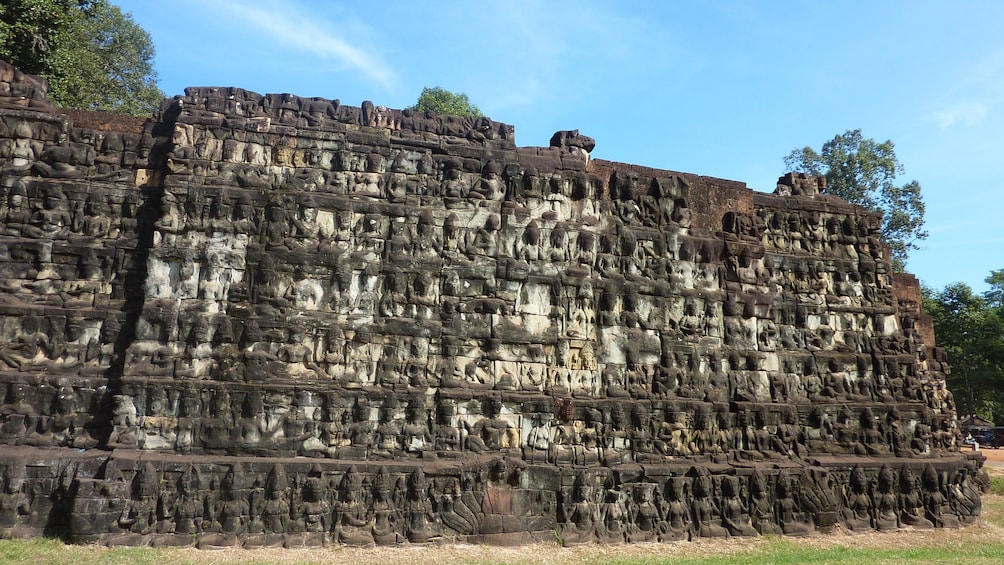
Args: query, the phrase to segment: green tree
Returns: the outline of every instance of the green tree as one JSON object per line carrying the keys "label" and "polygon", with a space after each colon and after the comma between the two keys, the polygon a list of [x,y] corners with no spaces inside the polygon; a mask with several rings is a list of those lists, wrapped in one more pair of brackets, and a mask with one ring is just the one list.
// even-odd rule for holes
{"label": "green tree", "polygon": [[[924,312],[932,317],[938,344],[946,349],[952,369],[948,383],[957,401],[959,414],[967,415],[975,413],[999,423],[1004,423],[1004,342],[1004,307],[993,302],[994,288],[982,295],[976,293],[965,283],[954,283],[939,291],[924,288]],[[994,274],[986,279],[994,287]]]}
{"label": "green tree", "polygon": [[990,285],[989,290],[983,294],[990,306],[999,310],[1004,314],[1004,269],[991,271],[990,275],[984,281]]}
{"label": "green tree", "polygon": [[454,93],[437,86],[438,87],[424,87],[416,104],[407,109],[422,111],[432,111],[438,114],[471,117],[482,117],[483,115],[479,108],[471,103],[467,95],[463,93]]}
{"label": "green tree", "polygon": [[25,72],[42,76],[50,82],[49,97],[55,103],[62,106],[136,115],[148,114],[157,108],[164,96],[156,84],[157,76],[153,68],[154,47],[149,34],[118,8],[105,0],[5,0],[0,6],[0,57]]}
{"label": "green tree", "polygon": [[919,248],[917,242],[926,238],[928,234],[924,229],[925,206],[922,197],[920,184],[914,180],[902,185],[895,184],[896,177],[903,173],[903,167],[897,159],[892,141],[879,142],[863,138],[861,129],[846,131],[823,144],[819,152],[809,147],[794,150],[783,160],[789,170],[825,177],[827,182],[827,192],[869,209],[883,213],[882,238],[890,247],[893,270],[903,271],[910,251]]}

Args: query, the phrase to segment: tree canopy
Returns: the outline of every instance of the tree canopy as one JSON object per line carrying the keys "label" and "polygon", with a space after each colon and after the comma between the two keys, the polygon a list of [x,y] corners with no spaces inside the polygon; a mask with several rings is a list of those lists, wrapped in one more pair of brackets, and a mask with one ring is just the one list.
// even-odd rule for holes
{"label": "tree canopy", "polygon": [[926,238],[928,234],[923,228],[925,211],[920,185],[915,179],[900,186],[894,181],[904,170],[895,153],[893,143],[889,140],[880,143],[862,136],[861,129],[847,131],[824,143],[819,152],[809,147],[794,150],[783,160],[788,170],[826,177],[827,192],[869,209],[883,213],[882,238],[889,245],[894,270],[903,271],[910,251],[919,248],[917,242]]}
{"label": "tree canopy", "polygon": [[156,85],[157,75],[153,68],[154,46],[148,33],[108,0],[5,0],[0,6],[0,57],[25,72],[42,76],[50,82],[49,98],[60,106],[145,116],[157,108],[165,95]]}
{"label": "tree canopy", "polygon": [[471,117],[483,117],[482,113],[477,106],[471,103],[467,95],[463,93],[454,93],[437,86],[423,88],[416,104],[407,109],[422,111],[432,111],[438,114]]}
{"label": "tree canopy", "polygon": [[983,294],[976,293],[965,283],[953,283],[938,291],[924,288],[924,311],[933,318],[937,342],[946,349],[952,369],[948,384],[955,397],[960,415],[977,414],[1004,425],[1004,304],[1000,301],[1004,290],[1004,270],[996,270],[986,280],[991,288]]}

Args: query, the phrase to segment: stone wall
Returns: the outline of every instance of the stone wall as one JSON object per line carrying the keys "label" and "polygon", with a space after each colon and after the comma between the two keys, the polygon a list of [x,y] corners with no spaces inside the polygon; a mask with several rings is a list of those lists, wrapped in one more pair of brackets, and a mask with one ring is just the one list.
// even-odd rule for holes
{"label": "stone wall", "polygon": [[0,258],[0,378],[8,391],[0,410],[1,534],[12,536],[46,533],[113,544],[284,545],[400,543],[445,540],[510,543],[559,538],[566,543],[639,541],[819,531],[954,526],[971,523],[979,514],[979,461],[960,454],[954,404],[944,385],[947,366],[920,308],[917,280],[891,274],[877,216],[820,192],[822,180],[787,174],[772,195],[754,192],[737,182],[590,159],[594,141],[574,131],[556,133],[549,148],[515,147],[513,127],[486,119],[466,119],[223,88],[189,88],[145,123],[52,107],[44,98],[44,82],[2,66],[0,73],[0,186],[4,192]]}

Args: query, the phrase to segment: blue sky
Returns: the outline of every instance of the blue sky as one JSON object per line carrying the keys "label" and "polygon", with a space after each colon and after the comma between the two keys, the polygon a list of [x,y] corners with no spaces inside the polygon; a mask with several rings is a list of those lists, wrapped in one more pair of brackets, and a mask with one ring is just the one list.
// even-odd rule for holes
{"label": "blue sky", "polygon": [[486,115],[515,126],[518,146],[546,145],[556,130],[577,129],[598,141],[593,157],[744,181],[755,190],[772,191],[784,170],[783,157],[796,147],[820,145],[840,132],[860,128],[865,137],[893,141],[906,173],[898,181],[918,180],[923,187],[930,236],[910,258],[908,269],[933,288],[961,280],[981,291],[991,270],[1004,268],[1004,171],[1004,2],[672,1],[405,1],[133,0],[116,2],[153,36],[161,88],[171,97],[189,86],[236,86],[262,93],[285,92],[336,99],[356,107],[365,100],[398,109],[413,104],[424,85],[467,93]]}

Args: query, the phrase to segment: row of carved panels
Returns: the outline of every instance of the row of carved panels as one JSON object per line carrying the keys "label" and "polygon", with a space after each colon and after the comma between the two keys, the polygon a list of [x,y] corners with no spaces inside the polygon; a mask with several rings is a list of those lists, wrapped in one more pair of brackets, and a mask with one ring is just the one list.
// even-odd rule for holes
{"label": "row of carved panels", "polygon": [[339,459],[454,458],[474,454],[497,453],[520,457],[531,463],[565,465],[608,465],[669,462],[681,458],[725,455],[742,460],[759,461],[787,461],[793,458],[824,454],[893,455],[900,457],[928,457],[940,453],[950,453],[958,449],[958,429],[948,426],[935,429],[926,424],[914,425],[879,422],[872,428],[841,422],[818,428],[788,424],[773,426],[735,426],[730,418],[692,421],[688,418],[661,427],[655,423],[636,424],[637,414],[632,415],[631,422],[604,424],[594,422],[550,423],[546,415],[492,418],[456,416],[441,424],[428,424],[424,421],[370,420],[322,424],[308,420],[286,419],[267,414],[256,418],[171,420],[155,417],[143,417],[134,425],[116,425],[109,445],[191,453],[266,454],[277,456],[307,456]]}
{"label": "row of carved panels", "polygon": [[626,398],[596,399],[540,396],[465,388],[440,388],[438,395],[418,393],[398,397],[384,388],[365,393],[357,389],[275,387],[266,383],[250,390],[245,386],[202,388],[166,383],[145,387],[130,382],[126,393],[110,398],[103,387],[28,384],[16,381],[8,384],[7,400],[2,409],[5,444],[92,446],[111,416],[115,428],[113,443],[155,449],[238,452],[265,451],[345,458],[384,457],[440,451],[505,452],[522,449],[524,456],[552,462],[616,461],[641,456],[685,456],[743,450],[776,451],[785,457],[792,453],[891,452],[908,457],[956,447],[958,429],[938,414],[951,409],[943,404],[936,412],[915,399],[887,412],[889,404],[862,404],[862,398],[815,405],[803,401],[796,410],[789,404],[708,403],[697,400],[642,400]]}
{"label": "row of carved panels", "polygon": [[[837,327],[852,318],[875,318],[877,327],[896,327],[884,322],[891,296],[867,286],[858,292],[836,294],[779,290],[777,297],[768,297],[762,287],[750,287],[732,295],[723,294],[721,279],[704,277],[702,269],[686,270],[688,263],[680,263],[681,275],[669,275],[668,280],[636,279],[626,286],[587,271],[558,273],[542,262],[538,271],[531,264],[471,262],[471,268],[459,266],[442,267],[433,277],[423,269],[424,261],[366,266],[361,256],[331,268],[321,266],[281,268],[258,263],[250,274],[243,269],[243,256],[224,257],[210,249],[213,259],[201,263],[163,255],[150,259],[145,287],[148,299],[176,299],[183,310],[199,308],[212,312],[227,308],[226,302],[270,305],[292,314],[326,311],[359,318],[375,317],[437,318],[446,303],[462,312],[495,312],[510,315],[534,314],[558,319],[581,310],[595,318],[599,312],[601,325],[612,325],[626,312],[633,312],[639,319],[634,323],[650,328],[674,329],[686,317],[692,334],[700,325],[721,326],[725,318],[761,319],[813,330],[820,325]],[[0,242],[8,260],[0,265],[0,280],[5,280],[4,291],[12,300],[47,303],[49,295],[73,294],[78,287],[101,286],[99,294],[124,295],[123,282],[136,267],[132,248],[52,245],[34,240],[9,240]],[[845,329],[863,330],[856,322]]]}
{"label": "row of carved panels", "polygon": [[384,137],[392,130],[396,136],[423,134],[418,136],[431,142],[441,137],[453,144],[465,138],[481,149],[487,146],[512,147],[513,127],[487,118],[480,118],[440,115],[434,113],[391,109],[365,101],[358,107],[342,105],[339,101],[320,98],[304,98],[288,94],[271,94],[261,95],[240,88],[186,88],[186,96],[165,99],[160,114],[175,118],[180,122],[220,126],[236,130],[298,132],[294,129],[339,132],[359,132],[361,126],[377,139]]}
{"label": "row of carved panels", "polygon": [[[234,187],[222,189],[200,185],[180,185],[177,191],[171,187],[184,180],[169,176],[165,181],[168,187],[166,201],[187,210],[196,226],[212,219],[221,223],[249,218],[266,210],[281,209],[288,218],[312,209],[344,211],[354,207],[356,212],[371,212],[386,216],[417,215],[412,207],[406,211],[399,209],[400,205],[358,195],[349,197],[316,190],[316,184],[324,185],[324,178],[304,178],[297,190],[277,193],[271,191],[243,190]],[[455,207],[459,215],[472,208],[497,207],[501,204],[503,209],[514,209],[524,223],[532,211],[544,205],[544,212],[551,211],[544,221],[570,206],[586,211],[602,211],[601,216],[625,216],[619,220],[635,227],[643,227],[631,219],[659,218],[663,215],[676,216],[676,211],[686,210],[686,199],[679,198],[662,205],[654,205],[648,213],[634,204],[635,214],[626,214],[623,201],[602,199],[585,201],[556,192],[525,199],[531,206],[527,208],[513,204],[471,199],[468,207]],[[429,212],[442,211],[449,203],[458,204],[459,200],[428,199],[413,201]],[[874,241],[874,233],[866,236],[829,237],[819,240],[848,243]],[[645,221],[652,229],[664,224],[671,228],[674,223],[680,225],[681,220],[670,219],[666,222]],[[811,225],[788,234],[801,234],[800,239],[813,240],[810,233]],[[833,220],[845,217],[841,215],[832,215]],[[758,240],[760,236],[744,239]]]}
{"label": "row of carved panels", "polygon": [[36,115],[13,115],[7,111],[0,111],[0,155],[5,161],[6,172],[32,173],[45,178],[116,178],[125,182],[132,181],[134,177],[128,174],[118,177],[113,175],[117,172],[129,173],[135,167],[147,168],[156,139],[147,132],[142,135],[108,132],[69,127],[62,117],[45,120]]}
{"label": "row of carved panels", "polygon": [[[116,399],[116,407],[99,407],[110,401],[102,384],[71,386],[60,380],[39,384],[27,383],[8,373],[7,397],[3,409],[6,421],[20,414],[19,422],[5,427],[10,437],[23,440],[40,432],[33,427],[52,418],[73,421],[78,429],[92,426],[91,416],[100,420],[112,412],[134,424],[148,414],[160,422],[196,421],[206,419],[223,421],[244,417],[253,421],[267,413],[281,419],[338,423],[348,413],[376,421],[395,421],[411,410],[415,419],[430,423],[439,416],[474,418],[493,407],[530,425],[542,411],[567,419],[575,418],[596,422],[622,419],[625,423],[633,418],[666,411],[667,416],[656,421],[674,422],[685,413],[728,427],[732,422],[750,420],[755,413],[764,424],[783,420],[794,424],[796,413],[787,398],[776,403],[748,404],[708,403],[706,391],[686,398],[661,400],[646,392],[633,398],[630,394],[637,383],[627,382],[610,397],[569,396],[568,387],[553,387],[546,396],[518,390],[493,390],[482,385],[452,386],[445,382],[436,396],[435,388],[417,387],[395,394],[390,387],[371,382],[367,392],[359,388],[341,388],[336,383],[304,382],[295,385],[265,380],[252,385],[229,382],[178,385],[171,381],[138,388],[138,384],[129,384],[129,395]],[[825,421],[846,423],[873,419],[856,412],[878,399],[856,395],[843,397],[816,397],[815,407],[805,398],[795,405],[802,411],[796,420],[818,427]],[[899,396],[903,421],[912,435],[917,420],[932,423],[936,414],[953,410],[949,391],[924,381],[915,384],[924,396]],[[875,413],[885,413],[889,405],[874,405]],[[880,400],[893,402],[894,396]]]}
{"label": "row of carved panels", "polygon": [[[374,260],[402,264],[429,262],[430,266],[444,259],[462,263],[480,258],[505,260],[517,259],[533,266],[540,262],[552,263],[554,273],[572,267],[581,269],[583,265],[616,270],[623,264],[627,275],[641,270],[658,271],[661,276],[711,263],[733,279],[747,270],[753,273],[753,283],[763,285],[775,282],[781,286],[804,287],[803,291],[821,292],[843,284],[859,295],[863,286],[889,286],[887,273],[876,273],[873,262],[808,255],[771,254],[761,259],[722,256],[720,246],[711,240],[678,234],[666,239],[644,239],[654,234],[635,232],[628,237],[609,237],[565,228],[534,228],[534,237],[527,239],[526,228],[501,228],[493,231],[419,224],[417,233],[413,226],[370,214],[356,216],[358,225],[379,226],[374,232],[326,232],[296,228],[297,221],[267,225],[260,236],[222,231],[180,230],[165,219],[158,222],[154,253],[163,257],[186,257],[197,261],[198,254],[191,250],[212,244],[221,260],[230,255],[241,257],[250,253],[254,257],[268,251],[289,253],[285,262],[329,263],[367,254]],[[713,270],[715,279],[722,276]]]}
{"label": "row of carved panels", "polygon": [[122,187],[103,181],[99,182],[43,183],[33,179],[21,179],[29,182],[15,185],[7,189],[0,212],[4,222],[3,236],[56,240],[64,240],[83,245],[109,240],[138,238],[137,227],[137,216],[145,197],[136,187]]}
{"label": "row of carved panels", "polygon": [[[465,351],[478,351],[474,356],[505,360],[532,360],[566,367],[573,340],[575,349],[591,348],[591,357],[601,363],[655,363],[672,358],[672,351],[681,347],[719,348],[727,357],[738,351],[753,370],[781,370],[780,358],[804,351],[808,353],[844,357],[844,365],[861,367],[861,354],[870,366],[870,355],[889,356],[906,355],[912,360],[919,344],[914,334],[893,333],[888,336],[869,331],[836,329],[827,325],[808,330],[763,319],[728,317],[724,326],[710,322],[686,331],[688,317],[670,325],[652,327],[628,314],[596,320],[584,310],[583,317],[524,314],[509,315],[484,313],[452,304],[447,315],[440,315],[439,308],[413,318],[402,315],[374,316],[372,312],[339,316],[319,311],[303,317],[222,316],[199,307],[178,309],[175,302],[161,301],[156,305],[148,304],[135,337],[146,345],[163,345],[178,348],[236,344],[240,350],[252,347],[275,358],[286,343],[301,346],[302,352],[292,356],[314,360],[384,360],[388,346],[398,351],[395,356],[422,359],[429,355],[466,355]],[[4,339],[16,339],[19,330],[15,327]],[[446,348],[454,342],[460,349]],[[545,356],[532,354],[536,348]]]}
{"label": "row of carved panels", "polygon": [[[147,381],[131,378],[123,391],[122,416],[133,420],[149,416],[170,419],[206,419],[261,418],[266,410],[287,419],[324,422],[340,422],[343,415],[352,412],[364,420],[382,421],[385,415],[396,421],[412,410],[423,422],[443,414],[452,417],[464,414],[475,416],[491,408],[509,415],[522,415],[530,420],[543,413],[554,414],[562,421],[580,420],[597,423],[654,414],[656,423],[671,423],[688,414],[687,421],[692,423],[697,416],[710,422],[742,421],[746,425],[756,417],[765,425],[800,422],[819,427],[823,421],[842,423],[900,419],[912,429],[916,422],[932,423],[937,414],[949,413],[943,407],[935,410],[919,399],[892,401],[866,400],[792,403],[708,402],[703,399],[632,397],[589,398],[560,395],[547,396],[519,391],[495,391],[466,387],[417,390],[397,393],[381,387],[348,388],[322,383],[243,383]],[[71,384],[55,376],[42,381],[13,373],[3,373],[5,384],[4,413],[8,415],[50,416],[93,412],[99,418],[98,408],[108,401],[105,381],[81,378]],[[927,390],[931,397],[951,398],[943,388]]]}
{"label": "row of carved panels", "polygon": [[533,530],[557,531],[569,543],[598,542],[613,543],[785,533],[803,535],[841,523],[853,531],[878,529],[956,527],[974,522],[980,513],[978,489],[982,486],[963,463],[940,467],[874,463],[845,470],[797,466],[778,471],[747,469],[725,473],[717,466],[704,466],[584,472],[521,467],[502,461],[480,468],[437,470],[412,467],[309,467],[305,464],[239,463],[228,465],[168,461],[144,464],[115,459],[104,466],[101,478],[87,477],[97,466],[85,461],[65,468],[44,461],[29,477],[22,464],[10,463],[4,470],[2,529],[27,531],[56,530],[77,541],[102,541],[113,544],[192,543],[198,540],[202,546],[293,542],[316,544],[332,542],[357,545],[417,543],[448,539],[499,541]]}
{"label": "row of carved panels", "polygon": [[[914,400],[927,398],[920,386],[938,372],[942,364],[898,355],[849,355],[822,357],[800,353],[755,355],[741,349],[722,355],[697,355],[679,343],[676,351],[651,354],[652,362],[625,364],[598,360],[593,344],[579,340],[562,340],[555,346],[501,346],[485,352],[478,343],[384,337],[377,343],[345,342],[336,350],[302,342],[275,344],[256,342],[242,349],[223,344],[212,350],[208,344],[184,350],[134,341],[125,358],[126,375],[158,374],[183,378],[211,378],[224,381],[292,380],[360,387],[377,385],[404,390],[427,387],[471,387],[481,390],[560,391],[583,397],[623,396],[644,397],[680,396],[693,398],[750,399],[786,401],[908,398]],[[69,319],[59,323],[64,333],[58,333],[35,317],[21,318],[0,352],[0,358],[9,369],[67,374],[108,368],[118,356],[114,328],[101,319]],[[640,354],[628,352],[629,359]]]}
{"label": "row of carved panels", "polygon": [[[564,270],[594,271],[655,279],[673,278],[672,285],[721,287],[727,279],[755,286],[778,286],[780,292],[796,293],[837,294],[853,299],[889,286],[887,274],[876,272],[855,257],[839,260],[829,257],[794,255],[770,255],[763,259],[746,260],[699,253],[696,246],[703,246],[704,240],[682,236],[672,237],[669,241],[631,240],[630,244],[601,236],[599,243],[593,233],[537,228],[531,240],[518,228],[447,230],[432,226],[419,235],[410,230],[395,231],[390,237],[364,233],[331,233],[306,228],[295,234],[296,222],[269,223],[259,236],[242,233],[189,231],[162,219],[154,236],[154,254],[167,260],[189,257],[189,261],[218,263],[242,268],[249,254],[260,257],[264,253],[286,253],[286,265],[304,264],[305,270],[316,270],[315,265],[357,263],[363,256],[371,262],[392,264],[395,268],[426,264],[432,269],[440,262],[460,263],[481,261],[497,271],[491,260],[516,261],[531,273],[556,275]],[[192,251],[211,246],[212,256],[196,257]]]}
{"label": "row of carved panels", "polygon": [[[259,190],[243,190],[235,186],[223,188],[186,184],[185,177],[167,176],[168,198],[183,202],[194,201],[194,221],[204,218],[212,205],[219,219],[226,220],[231,212],[254,201],[260,201],[262,210],[268,205],[278,205],[288,209],[287,213],[293,215],[300,209],[348,209],[346,204],[336,204],[341,197],[326,191],[317,191],[315,187],[328,184],[323,172],[291,171],[272,171],[290,178],[283,181],[296,190],[285,194],[272,192],[265,194]],[[780,211],[767,205],[758,209],[757,214],[768,216],[778,213],[787,214],[803,223],[786,230],[792,237],[809,241],[826,241],[852,243],[862,241],[875,241],[876,232],[863,227],[851,233],[817,235],[824,222],[849,222],[853,229],[859,222],[873,219],[869,215],[857,216],[852,209],[805,215],[799,212]],[[686,198],[674,197],[668,202],[661,203],[659,198],[652,199],[651,204],[642,196],[641,206],[631,200],[626,200],[591,197],[586,199],[591,206],[605,208],[604,218],[613,212],[628,224],[635,224],[634,220],[642,220],[649,226],[680,224],[677,212],[686,209]],[[522,185],[507,186],[503,192],[523,194],[534,208],[546,202],[551,207],[577,204],[581,207],[586,196],[564,187],[575,186],[576,180],[555,176],[549,181],[555,185],[551,191],[526,190]],[[370,199],[361,194],[357,194],[350,199],[358,206],[373,206],[381,203],[379,199]],[[743,236],[759,240],[762,232],[765,236],[779,235],[783,232],[758,228]],[[442,208],[448,202],[440,199],[429,199],[420,207],[424,209]],[[382,182],[384,178],[378,175],[365,182]],[[486,205],[492,202],[473,200],[470,205]],[[300,199],[292,197],[293,192],[303,195]]]}
{"label": "row of carved panels", "polygon": [[[582,289],[583,299],[621,300],[680,300],[687,298],[696,303],[695,314],[703,314],[707,303],[726,303],[730,308],[727,314],[766,317],[774,304],[799,303],[788,316],[794,316],[797,310],[842,312],[892,313],[891,287],[886,284],[834,282],[831,289],[823,278],[820,285],[802,284],[782,276],[761,279],[758,284],[733,283],[726,267],[685,262],[665,262],[658,271],[637,268],[633,260],[600,255],[597,270],[588,265],[490,258],[478,255],[410,258],[400,255],[382,262],[374,251],[317,256],[314,263],[307,254],[299,257],[283,248],[287,263],[276,265],[267,254],[244,255],[211,246],[207,258],[200,260],[175,251],[155,252],[148,267],[150,276],[160,289],[149,298],[193,299],[202,293],[200,286],[232,287],[246,293],[248,285],[267,287],[268,295],[281,299],[300,288],[314,299],[315,309],[321,294],[349,292],[374,294],[395,293],[420,303],[438,302],[438,295],[497,298],[516,301],[524,286],[543,287],[550,302],[555,303],[553,295]],[[602,305],[603,310],[613,310],[616,305]],[[631,279],[625,283],[619,268]],[[211,299],[226,300],[216,292]]]}
{"label": "row of carved panels", "polygon": [[[443,361],[446,371],[432,372],[425,363],[399,365],[370,363],[299,365],[293,367],[249,356],[233,358],[216,364],[209,360],[174,361],[142,363],[126,366],[126,376],[157,375],[182,379],[212,379],[218,382],[297,382],[354,389],[380,387],[401,392],[435,390],[466,389],[484,393],[512,391],[582,398],[692,398],[718,401],[741,400],[836,403],[868,401],[917,401],[940,410],[954,409],[954,404],[940,392],[931,392],[930,384],[937,374],[932,373],[903,377],[858,378],[853,380],[846,375],[830,374],[822,376],[743,371],[705,375],[679,373],[672,369],[643,367],[630,370],[610,365],[601,372],[549,367],[545,365],[473,361],[464,366]],[[505,372],[493,373],[493,367],[501,367]],[[59,364],[49,369],[58,374]]]}
{"label": "row of carved panels", "polygon": [[[767,331],[766,337],[782,346],[762,350],[801,350],[816,354],[820,352],[915,355],[919,337],[907,315],[899,319],[884,312],[847,312],[832,314],[799,308],[797,317],[771,311],[762,317],[718,314],[729,306],[717,303],[714,315],[683,313],[668,307],[672,300],[646,296],[626,298],[642,304],[642,309],[621,306],[621,301],[614,302],[615,311],[606,311],[578,303],[579,299],[562,298],[555,304],[545,305],[542,312],[531,311],[529,305],[514,306],[503,298],[442,296],[436,302],[414,304],[399,296],[399,305],[408,311],[391,311],[389,300],[379,300],[379,311],[368,309],[357,316],[346,310],[338,317],[327,311],[267,308],[262,306],[285,304],[289,301],[271,295],[258,297],[260,304],[209,301],[204,299],[173,300],[169,299],[147,300],[144,318],[154,326],[172,331],[145,338],[185,342],[194,328],[197,342],[250,344],[257,341],[288,342],[294,333],[303,338],[341,344],[345,341],[384,343],[378,335],[387,334],[395,345],[401,337],[457,339],[459,328],[479,334],[465,336],[493,347],[507,343],[522,347],[526,344],[553,344],[561,340],[615,341],[623,337],[636,341],[635,349],[656,351],[700,344],[721,347],[724,331],[703,332],[703,328],[721,328],[723,319],[728,323],[728,334],[751,339]],[[823,338],[820,344],[803,340],[791,344],[788,336],[811,335]],[[542,331],[520,330],[522,320],[534,320]],[[664,325],[646,327],[648,319],[669,318]],[[590,332],[556,331],[579,324]],[[737,349],[747,348],[757,356],[757,345],[743,342]],[[655,302],[666,309],[645,312]],[[407,315],[419,306],[424,308],[419,316]],[[226,309],[226,313],[215,313],[214,305]],[[688,323],[692,318],[705,324]]]}
{"label": "row of carved panels", "polygon": [[[693,337],[682,334],[609,325],[593,329],[588,325],[568,325],[581,331],[558,333],[547,321],[531,334],[517,327],[507,328],[507,319],[496,315],[469,314],[456,324],[388,318],[375,323],[363,318],[348,318],[345,322],[329,319],[280,319],[207,316],[201,310],[176,311],[164,310],[154,316],[149,308],[137,327],[137,344],[146,349],[160,347],[174,348],[170,355],[181,355],[186,348],[216,348],[227,348],[217,353],[221,359],[254,349],[264,358],[292,363],[410,360],[420,362],[439,356],[484,358],[491,360],[546,363],[556,367],[569,367],[573,351],[586,356],[594,363],[697,366],[693,358],[686,360],[677,355],[698,347],[713,368],[725,359],[735,359],[730,366],[749,370],[788,371],[810,374],[826,371],[903,375],[916,360],[918,342],[911,336],[865,336],[849,330],[843,334],[847,341],[808,340],[788,342],[785,337],[753,342],[727,333],[724,340],[716,337]],[[21,333],[21,324],[14,321],[4,339],[15,340]],[[800,333],[791,326],[783,326],[794,337],[819,334]],[[856,348],[846,347],[853,335]],[[716,356],[706,353],[716,349]]]}
{"label": "row of carved panels", "polygon": [[[4,108],[0,112],[0,139],[3,143],[5,158],[11,159],[19,156],[26,159],[34,159],[36,154],[41,154],[41,149],[47,144],[54,144],[65,139],[68,132],[67,124],[63,119],[38,113],[33,111]],[[8,167],[12,166],[16,167],[18,163],[9,163]]]}
{"label": "row of carved panels", "polygon": [[[875,280],[880,284],[856,283],[846,288],[837,282],[832,290],[826,285],[803,285],[779,275],[765,280],[762,286],[731,281],[726,268],[704,266],[684,261],[671,263],[679,272],[663,271],[659,277],[647,277],[639,272],[625,279],[615,269],[632,261],[611,256],[615,262],[602,272],[574,265],[564,265],[543,261],[528,262],[475,256],[467,260],[458,257],[448,265],[436,259],[413,258],[382,261],[376,253],[366,252],[326,255],[284,253],[283,264],[276,264],[269,252],[248,254],[233,252],[222,239],[204,242],[206,257],[193,256],[193,252],[160,250],[152,255],[148,268],[152,277],[164,286],[158,297],[192,298],[191,293],[204,283],[232,287],[245,293],[251,288],[265,287],[269,294],[279,299],[297,285],[309,287],[312,295],[326,290],[375,293],[390,292],[417,297],[418,302],[426,302],[439,294],[473,298],[480,296],[517,301],[523,287],[541,287],[544,298],[553,303],[555,294],[573,292],[587,299],[613,300],[678,301],[687,298],[699,306],[719,301],[730,307],[727,315],[757,316],[766,317],[771,309],[793,317],[800,312],[894,312],[890,287],[884,278]],[[172,286],[181,284],[191,292],[175,296]],[[617,306],[603,303],[600,309],[611,310]]]}
{"label": "row of carved panels", "polygon": [[[599,200],[571,201],[559,195],[552,195],[545,200],[531,198],[522,202],[530,207],[522,212],[524,219],[517,224],[526,225],[529,214],[543,222],[558,220],[580,225],[584,223],[604,225],[611,220],[623,222],[627,225],[670,228],[686,227],[690,223],[677,213],[687,208],[684,200],[678,198],[674,207],[671,203],[667,219],[660,219],[661,211],[650,217],[637,211],[632,214],[627,213],[619,201]],[[325,191],[315,192],[316,186],[326,184],[324,178],[313,178],[297,191],[306,195],[307,200],[296,201],[261,203],[259,210],[273,210],[294,222],[305,214],[314,216],[319,214],[323,224],[332,224],[330,231],[347,228],[347,218],[332,219],[330,210],[342,214],[351,207],[348,203],[338,201],[337,196]],[[867,254],[876,253],[880,247],[875,235],[845,238],[830,238],[818,242],[807,234],[764,236],[764,241],[788,253],[806,252],[855,259],[862,250]],[[206,196],[207,200],[189,212],[189,220],[199,229],[210,222],[224,230],[227,220],[251,220],[250,226],[260,225],[263,221],[259,212],[254,214],[252,201],[262,199],[256,191],[234,198],[234,205],[229,204],[226,197]],[[418,208],[429,211],[446,210],[456,215],[492,205],[489,200],[425,198],[420,200],[416,198],[407,198],[411,210]],[[348,200],[358,208],[366,202],[366,194],[352,193]],[[188,206],[186,193],[191,190],[186,188],[184,192],[177,194],[178,206]],[[512,224],[514,219],[506,216],[501,223]],[[468,220],[458,225],[473,225]],[[229,193],[238,192],[230,188]],[[370,201],[371,206],[379,202]]]}

